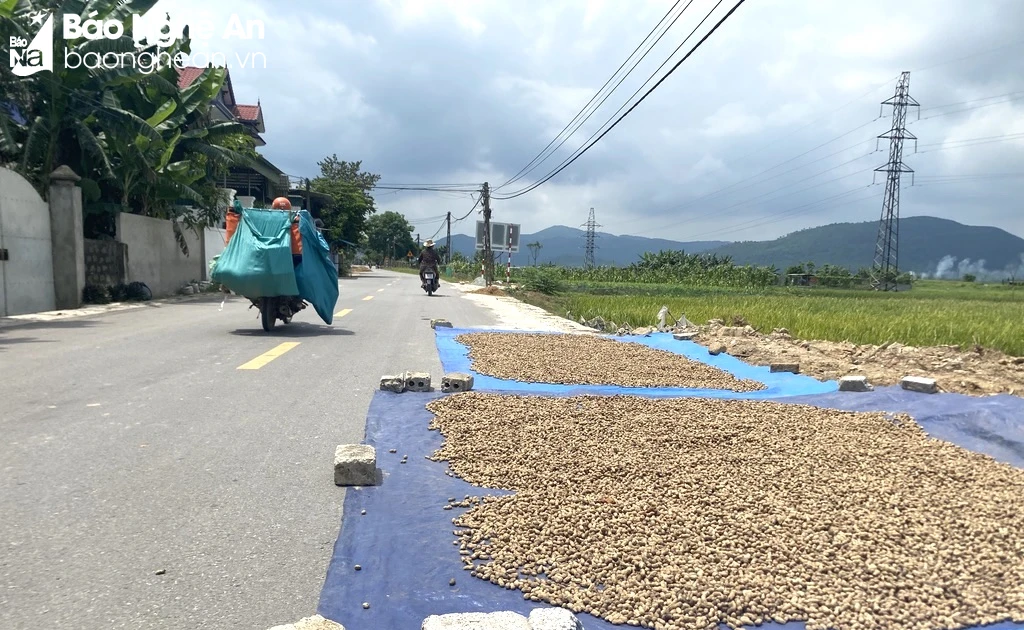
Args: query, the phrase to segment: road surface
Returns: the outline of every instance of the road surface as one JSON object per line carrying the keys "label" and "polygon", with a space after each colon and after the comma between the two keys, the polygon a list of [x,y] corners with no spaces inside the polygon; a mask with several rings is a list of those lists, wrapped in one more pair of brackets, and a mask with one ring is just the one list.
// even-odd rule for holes
{"label": "road surface", "polygon": [[0,330],[0,628],[15,630],[49,627],[81,630],[148,629],[264,629],[313,615],[341,520],[344,490],[333,485],[332,457],[337,444],[362,442],[366,410],[383,373],[428,369],[439,380],[442,373],[428,320],[445,317],[460,326],[494,325],[493,315],[449,287],[428,298],[412,275],[376,271],[343,281],[334,325],[325,327],[310,307],[270,336],[262,331],[256,311],[240,298],[230,298],[221,311],[221,295]]}

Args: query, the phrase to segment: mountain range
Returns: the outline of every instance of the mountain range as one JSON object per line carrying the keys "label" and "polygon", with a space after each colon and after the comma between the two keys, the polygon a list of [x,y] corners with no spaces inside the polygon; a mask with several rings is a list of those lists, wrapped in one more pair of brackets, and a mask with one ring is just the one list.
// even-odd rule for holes
{"label": "mountain range", "polygon": [[[643,253],[664,250],[681,250],[691,253],[711,253],[731,257],[736,264],[771,265],[783,270],[791,265],[812,261],[819,266],[828,263],[855,270],[872,265],[878,229],[878,222],[834,224],[801,230],[771,241],[747,241],[741,242],[707,241],[684,242],[627,235],[597,233],[595,256],[597,265],[625,266],[638,260]],[[969,273],[984,279],[1008,276],[1024,277],[1024,239],[996,227],[965,225],[951,220],[922,216],[901,219],[899,235],[899,269],[927,276],[957,278]],[[513,256],[513,265],[527,265],[535,262],[525,244],[536,242],[541,244],[537,259],[537,264],[552,263],[564,266],[582,266],[584,262],[585,231],[572,227],[554,226],[535,233],[522,235],[520,240],[522,251]],[[452,235],[453,250],[472,257],[476,240],[469,235]]]}

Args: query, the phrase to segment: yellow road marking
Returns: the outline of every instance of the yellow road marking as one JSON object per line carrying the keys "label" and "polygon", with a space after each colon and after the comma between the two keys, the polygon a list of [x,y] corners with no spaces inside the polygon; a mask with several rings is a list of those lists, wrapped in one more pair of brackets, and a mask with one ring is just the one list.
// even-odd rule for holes
{"label": "yellow road marking", "polygon": [[377,292],[382,292],[386,289],[382,288],[377,290],[379,291]]}
{"label": "yellow road marking", "polygon": [[372,295],[370,295],[363,298],[363,301],[368,301],[373,299],[375,297]]}
{"label": "yellow road marking", "polygon": [[281,344],[269,351],[238,367],[239,370],[257,370],[299,345],[299,342],[286,342]]}
{"label": "yellow road marking", "polygon": [[339,318],[343,317],[352,312],[352,309],[342,309],[342,310],[336,313],[335,314],[335,318]]}

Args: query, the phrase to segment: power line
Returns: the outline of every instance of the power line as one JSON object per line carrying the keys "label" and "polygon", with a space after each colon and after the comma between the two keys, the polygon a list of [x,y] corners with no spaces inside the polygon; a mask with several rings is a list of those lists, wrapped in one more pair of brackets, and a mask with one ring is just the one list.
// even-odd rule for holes
{"label": "power line", "polygon": [[[606,130],[599,136],[576,153],[575,157],[571,158],[541,180],[522,190],[496,199],[508,200],[525,194],[539,187],[557,175],[584,154],[613,129],[637,107],[670,76],[726,21],[747,0],[739,0],[692,49],[681,59],[652,87],[634,104]],[[689,40],[724,0],[720,0],[715,6],[691,32],[679,47]]]}
{"label": "power line", "polygon": [[456,223],[461,221],[469,217],[480,203],[483,197],[478,197],[474,205],[466,215],[455,220]]}
{"label": "power line", "polygon": [[[757,196],[721,209],[715,210],[711,212],[681,220],[649,230],[645,230],[639,234],[659,232],[671,227],[696,220],[719,217],[724,211],[748,205],[791,186],[791,184]],[[875,170],[869,167],[864,169],[838,177],[773,198],[765,201],[770,203],[785,199],[816,188]],[[855,159],[840,166],[868,157],[869,154]],[[807,178],[803,181],[819,176],[827,171]],[[828,170],[834,170],[838,167]]]}
{"label": "power line", "polygon": [[941,62],[928,66],[911,70],[915,73],[918,73],[951,64],[989,54],[1010,47],[1017,46],[1024,43],[1023,39],[1010,42],[987,50],[961,57]]}
{"label": "power line", "polygon": [[[712,235],[729,233],[776,223],[782,218],[788,218],[816,210],[824,204],[840,199],[876,186],[878,184],[869,184],[792,208],[721,228],[691,235],[689,238],[696,238]],[[835,204],[830,207],[840,207],[847,204],[865,200],[877,196],[877,193],[855,198],[839,204]]]}
{"label": "power line", "polygon": [[[950,141],[941,143],[932,143],[924,146],[936,146],[939,148],[934,148],[918,151],[918,153],[928,153],[952,149],[961,149],[980,145],[989,144],[1024,138],[1024,133],[1016,133],[997,136],[992,136],[985,138],[966,139]],[[956,146],[951,146],[952,142]]]}
{"label": "power line", "polygon": [[471,193],[476,191],[476,189],[468,188],[463,189],[451,188],[443,188],[428,186],[385,186],[375,185],[373,189],[382,190],[411,191],[450,193],[454,192],[467,193]]}
{"label": "power line", "polygon": [[1024,95],[1024,91],[1017,91],[998,95],[985,97],[941,105],[933,106],[921,109],[922,113],[931,111],[937,109],[943,109],[949,107],[964,105],[990,100],[998,98],[1013,97],[1020,95]]}
{"label": "power line", "polygon": [[[729,185],[688,201],[681,205],[673,207],[672,210],[681,210],[694,205],[698,202],[718,195],[748,181],[757,179],[778,168],[810,154],[872,124],[879,119],[876,118],[814,147],[796,156],[779,163],[750,177],[739,180]],[[873,138],[847,147],[817,159],[820,161],[835,156],[872,141]],[[772,176],[775,178],[805,168],[811,164],[805,164]],[[764,183],[769,180],[755,182],[736,190],[736,192]],[[625,224],[622,222],[609,227]]]}
{"label": "power line", "polygon": [[1017,96],[1012,98],[1006,98],[1005,100],[997,101],[951,111],[937,113],[919,119],[911,123],[952,115],[973,111],[991,106],[1019,102],[1024,96]]}
{"label": "power line", "polygon": [[[672,21],[637,61],[622,77],[618,82],[604,97],[572,130],[560,143],[548,152],[548,150],[590,107],[593,103],[622,70],[629,61],[660,27],[682,1],[677,0],[659,22],[605,83],[602,87],[575,116],[537,156],[510,179],[493,190],[499,190],[522,178],[534,170],[549,158],[571,137],[579,130],[621,85],[625,80],[648,55],[692,4],[692,0],[680,11]],[[547,156],[537,161],[547,152]]]}

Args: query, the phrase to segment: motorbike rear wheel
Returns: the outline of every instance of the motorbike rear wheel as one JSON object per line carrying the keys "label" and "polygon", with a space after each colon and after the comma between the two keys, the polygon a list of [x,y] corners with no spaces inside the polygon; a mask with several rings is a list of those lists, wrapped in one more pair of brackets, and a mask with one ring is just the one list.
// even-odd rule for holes
{"label": "motorbike rear wheel", "polygon": [[274,328],[276,321],[276,306],[274,298],[265,297],[261,299],[260,307],[262,326],[265,332],[269,332]]}

